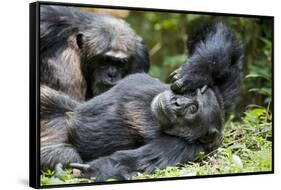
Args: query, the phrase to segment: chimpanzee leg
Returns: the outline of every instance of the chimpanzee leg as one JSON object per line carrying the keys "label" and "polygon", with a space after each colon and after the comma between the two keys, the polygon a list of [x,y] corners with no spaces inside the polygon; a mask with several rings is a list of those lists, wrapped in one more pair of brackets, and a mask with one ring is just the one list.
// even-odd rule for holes
{"label": "chimpanzee leg", "polygon": [[163,136],[162,138],[156,139],[145,145],[139,148],[131,150],[118,151],[109,156],[103,157],[85,164],[73,163],[69,165],[73,167],[82,170],[82,177],[96,177],[96,182],[104,181],[110,178],[115,178],[119,180],[127,180],[131,178],[137,172],[152,173],[156,168],[163,169],[168,166],[172,166],[178,163],[183,163],[192,160],[197,153],[204,150],[200,144],[190,144],[178,138],[169,136]]}

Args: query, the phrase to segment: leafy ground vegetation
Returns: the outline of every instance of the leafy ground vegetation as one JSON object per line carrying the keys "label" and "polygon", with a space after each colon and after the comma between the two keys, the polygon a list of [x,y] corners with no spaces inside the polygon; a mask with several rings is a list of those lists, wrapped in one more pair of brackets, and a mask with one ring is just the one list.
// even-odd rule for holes
{"label": "leafy ground vegetation", "polygon": [[[140,173],[132,179],[138,180],[139,179],[164,178],[190,176],[194,176],[228,174],[254,172],[264,172],[272,170],[272,115],[266,108],[260,107],[255,107],[247,110],[239,123],[234,121],[230,118],[226,124],[224,130],[224,139],[220,148],[206,155],[203,153],[198,154],[194,161],[186,164],[173,167],[169,167],[163,170],[157,170],[153,173],[149,175]],[[77,183],[94,182],[94,179],[81,179],[73,177],[72,170],[67,168],[65,171],[65,175],[55,178],[53,170],[42,171],[41,180],[41,185],[64,184]],[[114,180],[113,178],[108,181]]]}

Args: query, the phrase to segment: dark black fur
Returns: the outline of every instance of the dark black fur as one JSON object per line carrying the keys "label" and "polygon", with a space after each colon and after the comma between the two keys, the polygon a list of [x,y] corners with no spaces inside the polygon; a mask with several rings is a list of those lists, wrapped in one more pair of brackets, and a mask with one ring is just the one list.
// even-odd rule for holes
{"label": "dark black fur", "polygon": [[51,87],[48,92],[48,96],[44,96],[44,91],[41,87],[41,99],[46,101],[41,101],[40,106],[40,125],[41,129],[40,144],[40,163],[42,169],[55,168],[57,164],[67,165],[72,162],[77,162],[81,164],[82,160],[76,149],[69,143],[69,140],[66,127],[68,124],[68,120],[71,116],[70,115],[72,112],[80,103],[79,103],[65,95],[60,92],[52,90]]}
{"label": "dark black fur", "polygon": [[191,56],[181,68],[171,74],[172,82],[171,89],[177,93],[183,93],[187,91],[196,89],[205,85],[215,87],[221,95],[223,99],[225,115],[229,112],[239,90],[242,58],[243,56],[241,43],[236,38],[232,31],[221,23],[206,26],[195,32],[190,36],[187,45],[188,49],[191,54]]}
{"label": "dark black fur", "polygon": [[135,34],[135,33],[125,21],[104,14],[81,12],[77,9],[69,7],[42,5],[40,9],[40,83],[63,92],[77,100],[85,100],[86,96],[90,98],[103,92],[115,85],[117,81],[129,74],[139,72],[147,72],[149,67],[149,62],[147,50],[143,43],[141,38]]}

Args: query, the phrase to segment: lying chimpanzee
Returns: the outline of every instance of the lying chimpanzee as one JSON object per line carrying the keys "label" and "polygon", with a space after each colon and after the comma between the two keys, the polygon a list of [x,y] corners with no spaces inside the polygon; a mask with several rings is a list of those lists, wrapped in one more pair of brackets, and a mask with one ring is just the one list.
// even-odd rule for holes
{"label": "lying chimpanzee", "polygon": [[[210,151],[218,147],[221,139],[221,129],[223,125],[224,103],[228,101],[228,96],[220,96],[225,94],[220,85],[224,83],[206,81],[207,86],[203,83],[198,86],[195,91],[186,90],[181,94],[176,94],[170,90],[169,86],[145,74],[135,74],[127,77],[110,90],[84,103],[78,103],[67,96],[47,87],[41,86],[41,128],[44,127],[45,134],[41,134],[41,140],[50,141],[50,147],[41,147],[41,163],[52,165],[61,162],[82,170],[82,177],[96,177],[96,181],[103,181],[109,178],[116,178],[120,180],[128,179],[137,172],[149,173],[158,168],[162,169],[180,163],[191,161],[199,151]],[[218,23],[207,33],[204,39],[198,41],[192,57],[196,56],[211,57],[217,59],[220,54],[216,54],[215,51],[203,51],[213,44],[212,48],[222,48],[221,45],[239,43],[227,36],[232,36],[230,30]],[[211,75],[209,69],[201,68],[201,64],[193,63],[194,74]],[[61,139],[52,139],[51,135],[63,129],[67,129],[68,134],[62,134]],[[229,64],[226,60],[218,69],[228,71]],[[57,150],[56,154],[48,155],[45,150],[49,148]],[[214,41],[207,36],[219,34],[222,36]],[[225,56],[228,61],[233,55],[230,50]],[[238,68],[232,76],[240,77]],[[231,90],[236,91],[239,85],[235,85]],[[196,47],[205,54],[196,55],[199,51]],[[235,66],[239,63],[230,63]],[[216,47],[213,43],[219,44]],[[208,66],[206,62],[203,66]]]}
{"label": "lying chimpanzee", "polygon": [[[69,133],[67,137],[70,143],[78,153],[76,154],[69,154],[69,149],[62,149],[61,155],[70,161],[74,160],[80,155],[83,161],[92,161],[87,164],[71,164],[71,166],[82,169],[84,177],[97,177],[97,181],[103,181],[110,177],[114,177],[118,179],[127,179],[136,172],[151,172],[157,168],[162,168],[192,160],[196,153],[200,151],[207,151],[214,148],[218,145],[220,138],[220,133],[223,123],[223,117],[220,105],[214,92],[211,88],[200,89],[194,94],[177,95],[171,92],[168,85],[163,84],[159,81],[145,74],[135,74],[127,77],[109,91],[86,102],[78,105],[72,110],[69,109],[71,102],[68,97],[53,90],[45,86],[41,87],[41,113],[54,113],[56,110],[62,112],[57,114],[57,121],[65,120],[65,128],[68,128]],[[51,119],[50,124],[55,122],[55,119]],[[52,128],[54,133],[56,128]],[[57,154],[52,157],[60,156]]]}

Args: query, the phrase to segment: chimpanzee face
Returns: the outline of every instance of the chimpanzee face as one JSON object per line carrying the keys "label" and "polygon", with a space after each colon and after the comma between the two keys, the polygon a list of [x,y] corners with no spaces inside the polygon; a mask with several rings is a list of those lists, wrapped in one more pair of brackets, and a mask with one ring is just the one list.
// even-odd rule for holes
{"label": "chimpanzee face", "polygon": [[109,56],[101,56],[103,57],[99,57],[95,58],[91,75],[91,82],[92,80],[91,87],[92,91],[94,95],[97,95],[102,93],[108,90],[112,87],[117,84],[118,81],[125,77],[128,73],[130,61],[128,58],[117,58]]}
{"label": "chimpanzee face", "polygon": [[[108,90],[113,86],[121,79],[127,75],[133,73],[145,71],[149,60],[147,54],[147,50],[142,42],[141,38],[139,37],[123,22],[119,20],[113,20],[110,18],[104,17],[107,22],[102,25],[98,26],[94,22],[92,27],[81,33],[76,36],[76,43],[80,53],[81,66],[87,85],[87,99],[100,94]],[[117,26],[121,24],[121,27]]]}
{"label": "chimpanzee face", "polygon": [[151,107],[152,107],[152,111],[161,124],[165,133],[181,137],[190,142],[197,140],[202,137],[203,140],[207,136],[212,136],[216,134],[219,134],[223,124],[223,114],[221,109],[217,98],[213,90],[205,86],[201,89],[197,89],[196,91],[181,95],[175,94],[171,91],[165,91],[154,98]]}

